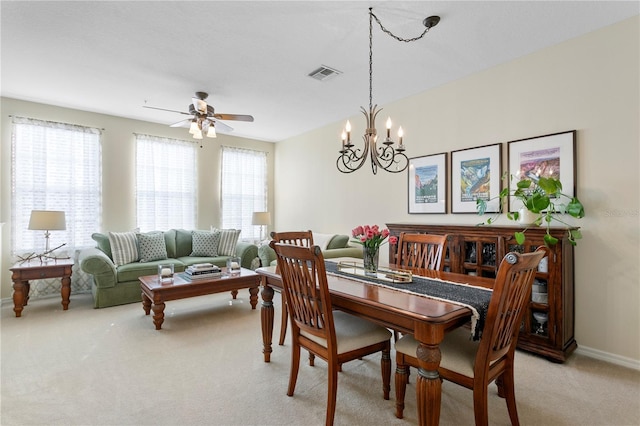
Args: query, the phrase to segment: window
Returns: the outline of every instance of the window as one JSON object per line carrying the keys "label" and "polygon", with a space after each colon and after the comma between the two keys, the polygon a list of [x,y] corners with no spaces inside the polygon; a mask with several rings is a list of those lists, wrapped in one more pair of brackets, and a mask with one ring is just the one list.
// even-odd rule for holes
{"label": "window", "polygon": [[68,252],[74,249],[95,245],[90,234],[99,230],[102,215],[101,192],[101,158],[100,129],[17,117],[13,117],[12,124],[12,252],[19,255],[29,252],[43,252],[45,244],[44,231],[28,230],[31,210],[61,210],[65,212],[66,230],[52,231],[50,238],[50,249],[66,244],[63,250]]}
{"label": "window", "polygon": [[195,229],[196,222],[197,190],[196,148],[193,143],[180,140],[144,135],[136,135],[136,171],[137,225],[143,233],[154,230],[166,230],[174,228]]}
{"label": "window", "polygon": [[252,216],[254,212],[267,211],[267,153],[259,151],[222,146],[221,196],[221,205],[222,213],[221,228],[228,228],[241,229],[241,238],[245,240],[258,240],[260,236],[260,227],[252,225]]}

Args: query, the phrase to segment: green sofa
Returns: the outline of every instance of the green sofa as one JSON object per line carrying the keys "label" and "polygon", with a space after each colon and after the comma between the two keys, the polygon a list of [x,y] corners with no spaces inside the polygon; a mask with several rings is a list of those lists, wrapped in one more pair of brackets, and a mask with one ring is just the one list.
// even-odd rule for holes
{"label": "green sofa", "polygon": [[[320,246],[324,258],[327,259],[342,257],[347,257],[362,258],[363,254],[361,245],[349,243],[350,237],[347,235],[335,234],[320,234],[314,232],[314,244]],[[260,259],[261,266],[274,266],[276,263],[276,253],[266,242],[258,248],[258,255]]]}
{"label": "green sofa", "polygon": [[[157,260],[146,262],[134,262],[117,266],[114,264],[108,234],[95,233],[91,236],[97,243],[97,247],[84,249],[79,254],[79,262],[82,270],[93,277],[92,290],[95,308],[100,308],[136,302],[141,302],[141,292],[138,277],[157,274],[157,265],[173,263],[175,272],[183,272],[189,265],[208,262],[225,268],[228,256],[207,257],[191,256],[192,250],[192,230],[172,229],[163,233],[167,252],[167,259]],[[236,254],[241,260],[241,266],[248,269],[257,266],[258,249],[256,245],[238,241],[236,245]]]}

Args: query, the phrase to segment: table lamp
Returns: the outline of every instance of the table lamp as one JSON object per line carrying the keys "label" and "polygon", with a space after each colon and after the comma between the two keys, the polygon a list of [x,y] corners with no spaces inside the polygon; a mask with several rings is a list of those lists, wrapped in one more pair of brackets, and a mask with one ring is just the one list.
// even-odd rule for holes
{"label": "table lamp", "polygon": [[28,227],[29,230],[45,230],[45,255],[49,250],[49,239],[51,230],[65,230],[66,228],[65,211],[32,210]]}
{"label": "table lamp", "polygon": [[269,212],[254,212],[252,218],[252,225],[260,225],[260,241],[263,241],[266,237],[266,235],[263,239],[263,230],[264,226],[267,226],[271,224],[271,217]]}

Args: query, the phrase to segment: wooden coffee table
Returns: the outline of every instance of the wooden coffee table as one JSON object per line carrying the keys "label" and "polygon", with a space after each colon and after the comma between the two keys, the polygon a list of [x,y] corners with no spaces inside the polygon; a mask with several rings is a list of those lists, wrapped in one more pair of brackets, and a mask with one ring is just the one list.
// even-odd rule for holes
{"label": "wooden coffee table", "polygon": [[235,300],[239,289],[249,288],[251,309],[256,309],[261,276],[249,269],[241,268],[240,274],[233,276],[229,276],[223,267],[224,276],[217,278],[211,278],[192,280],[188,279],[183,273],[175,273],[172,283],[161,283],[157,275],[143,276],[139,278],[141,284],[143,308],[147,316],[153,308],[153,320],[156,330],[160,330],[164,319],[164,310],[166,301],[181,299],[229,291]]}

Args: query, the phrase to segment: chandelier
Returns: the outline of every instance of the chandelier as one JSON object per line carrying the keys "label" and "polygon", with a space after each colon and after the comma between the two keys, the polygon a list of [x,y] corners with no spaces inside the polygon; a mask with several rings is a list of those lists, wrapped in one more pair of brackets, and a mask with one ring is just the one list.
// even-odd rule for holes
{"label": "chandelier", "polygon": [[398,41],[409,42],[421,39],[428,31],[439,23],[440,17],[434,15],[423,20],[423,24],[426,28],[421,35],[410,39],[404,39],[393,34],[383,26],[377,16],[372,11],[369,7],[369,111],[362,107],[360,108],[366,119],[367,128],[363,136],[364,148],[353,149],[354,145],[351,141],[351,125],[348,120],[342,133],[342,149],[336,163],[338,170],[343,173],[351,173],[361,168],[365,162],[368,155],[370,155],[372,171],[375,176],[379,167],[391,173],[397,173],[406,170],[408,163],[408,157],[404,154],[405,148],[403,141],[403,131],[401,126],[398,130],[398,145],[395,149],[391,146],[395,143],[391,138],[391,129],[392,123],[390,117],[386,120],[386,137],[381,146],[377,146],[377,134],[375,122],[377,114],[381,111],[372,101],[372,83],[373,67],[372,38],[373,18],[383,31]]}

